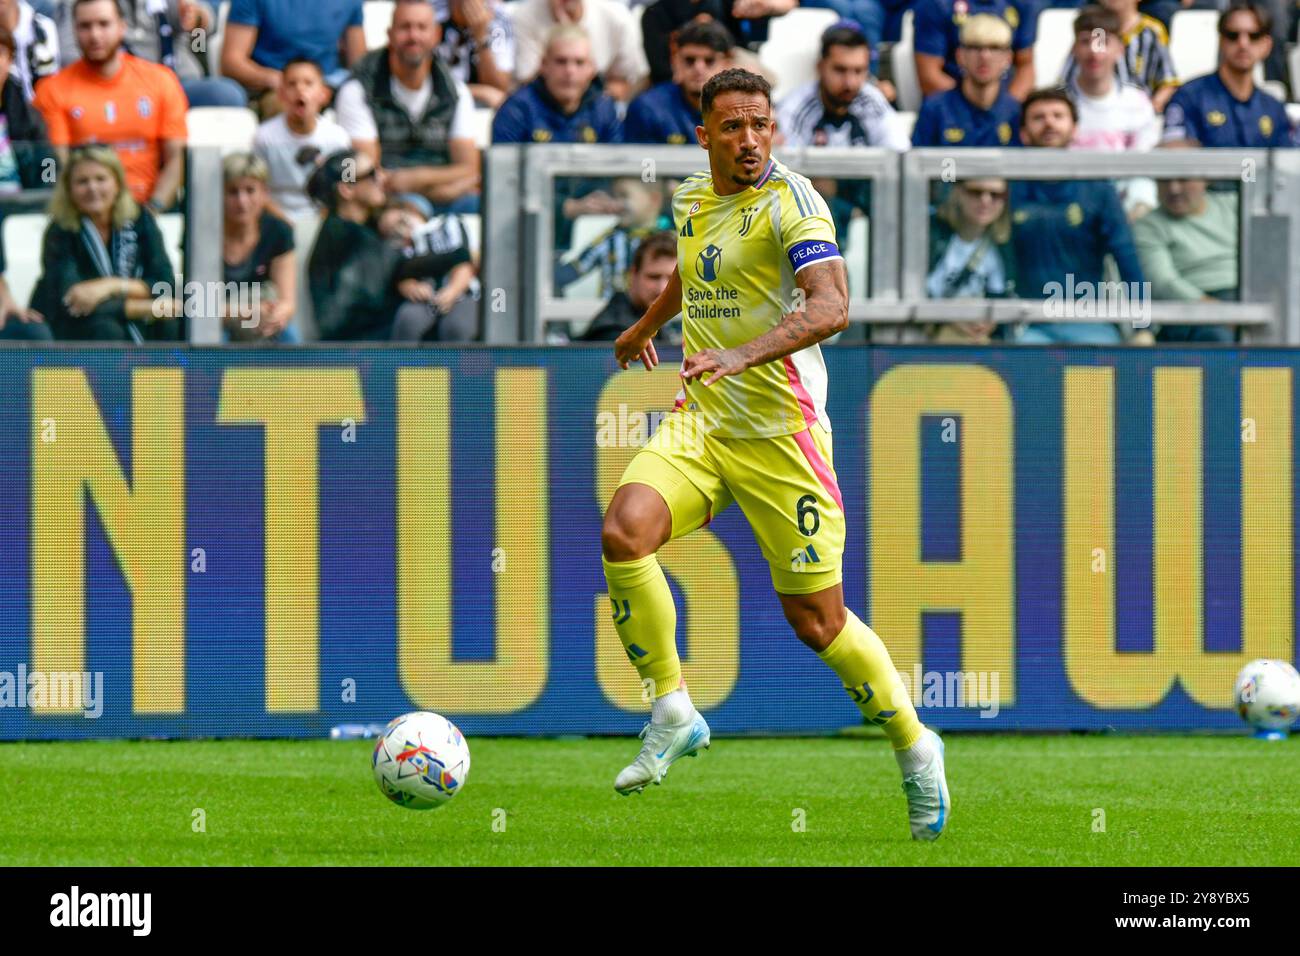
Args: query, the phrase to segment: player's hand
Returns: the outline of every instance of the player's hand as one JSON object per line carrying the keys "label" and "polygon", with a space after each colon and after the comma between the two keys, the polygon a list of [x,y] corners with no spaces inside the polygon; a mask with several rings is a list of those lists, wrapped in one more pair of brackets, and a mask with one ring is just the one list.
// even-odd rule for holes
{"label": "player's hand", "polygon": [[639,360],[643,363],[647,371],[653,370],[659,362],[652,337],[640,329],[638,325],[633,325],[619,336],[615,343],[615,357],[621,368],[626,370],[631,362]]}
{"label": "player's hand", "polygon": [[680,375],[684,382],[709,375],[703,382],[706,387],[726,376],[738,374],[746,370],[746,365],[742,357],[733,349],[706,349],[686,357]]}

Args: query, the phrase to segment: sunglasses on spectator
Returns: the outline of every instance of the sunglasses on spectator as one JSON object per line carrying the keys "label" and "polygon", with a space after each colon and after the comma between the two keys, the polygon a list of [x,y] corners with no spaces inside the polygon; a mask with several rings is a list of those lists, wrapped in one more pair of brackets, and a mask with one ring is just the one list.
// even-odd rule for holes
{"label": "sunglasses on spectator", "polygon": [[373,166],[365,172],[356,174],[355,181],[359,183],[373,178],[377,175],[379,167],[377,166]]}
{"label": "sunglasses on spectator", "polygon": [[1269,35],[1266,31],[1260,30],[1253,31],[1239,30],[1225,30],[1220,31],[1220,36],[1229,42],[1239,42],[1241,38],[1248,37],[1253,42],[1258,42]]}
{"label": "sunglasses on spectator", "polygon": [[986,197],[993,200],[1005,200],[1007,196],[1007,190],[1003,189],[999,190],[987,188],[980,188],[963,185],[961,187],[966,194],[976,198]]}

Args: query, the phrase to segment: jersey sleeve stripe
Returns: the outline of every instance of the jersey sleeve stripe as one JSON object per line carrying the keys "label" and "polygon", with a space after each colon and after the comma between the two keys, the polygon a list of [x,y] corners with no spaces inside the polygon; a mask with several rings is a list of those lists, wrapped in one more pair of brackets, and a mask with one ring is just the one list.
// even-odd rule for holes
{"label": "jersey sleeve stripe", "polygon": [[807,217],[808,211],[804,204],[801,194],[791,179],[783,179],[795,200],[796,205],[801,217]]}
{"label": "jersey sleeve stripe", "polygon": [[792,189],[797,195],[802,197],[802,202],[800,206],[804,217],[816,215],[817,209],[816,205],[811,195],[807,184],[791,179],[789,181]]}

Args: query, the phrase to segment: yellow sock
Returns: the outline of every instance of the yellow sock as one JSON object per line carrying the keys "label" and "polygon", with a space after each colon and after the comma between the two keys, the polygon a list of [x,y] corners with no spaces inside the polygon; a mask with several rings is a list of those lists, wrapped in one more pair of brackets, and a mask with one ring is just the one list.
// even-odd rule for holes
{"label": "yellow sock", "polygon": [[652,681],[655,698],[675,691],[681,683],[681,668],[675,642],[676,622],[675,607],[670,588],[654,554],[630,562],[611,562],[601,557],[612,605],[615,626],[627,654],[643,681]]}
{"label": "yellow sock", "polygon": [[849,609],[845,627],[819,656],[834,670],[866,719],[882,728],[891,741],[894,750],[905,750],[919,739],[924,728],[917,717],[915,709],[884,644],[871,629]]}

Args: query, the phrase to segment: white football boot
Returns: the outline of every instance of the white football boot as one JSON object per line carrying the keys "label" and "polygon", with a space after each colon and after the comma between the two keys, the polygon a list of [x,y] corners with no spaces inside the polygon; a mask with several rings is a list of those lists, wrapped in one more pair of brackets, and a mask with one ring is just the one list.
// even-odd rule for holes
{"label": "white football boot", "polygon": [[642,790],[650,783],[659,784],[673,762],[684,756],[697,756],[699,751],[710,747],[710,730],[703,717],[696,710],[687,721],[677,725],[658,725],[648,722],[638,736],[645,741],[636,759],[619,773],[614,784],[616,791],[625,796]]}
{"label": "white football boot", "polygon": [[946,829],[951,813],[951,807],[945,774],[943,740],[927,727],[924,732],[932,737],[936,752],[929,764],[915,773],[904,775],[902,786],[907,799],[910,828],[914,840],[935,841]]}

